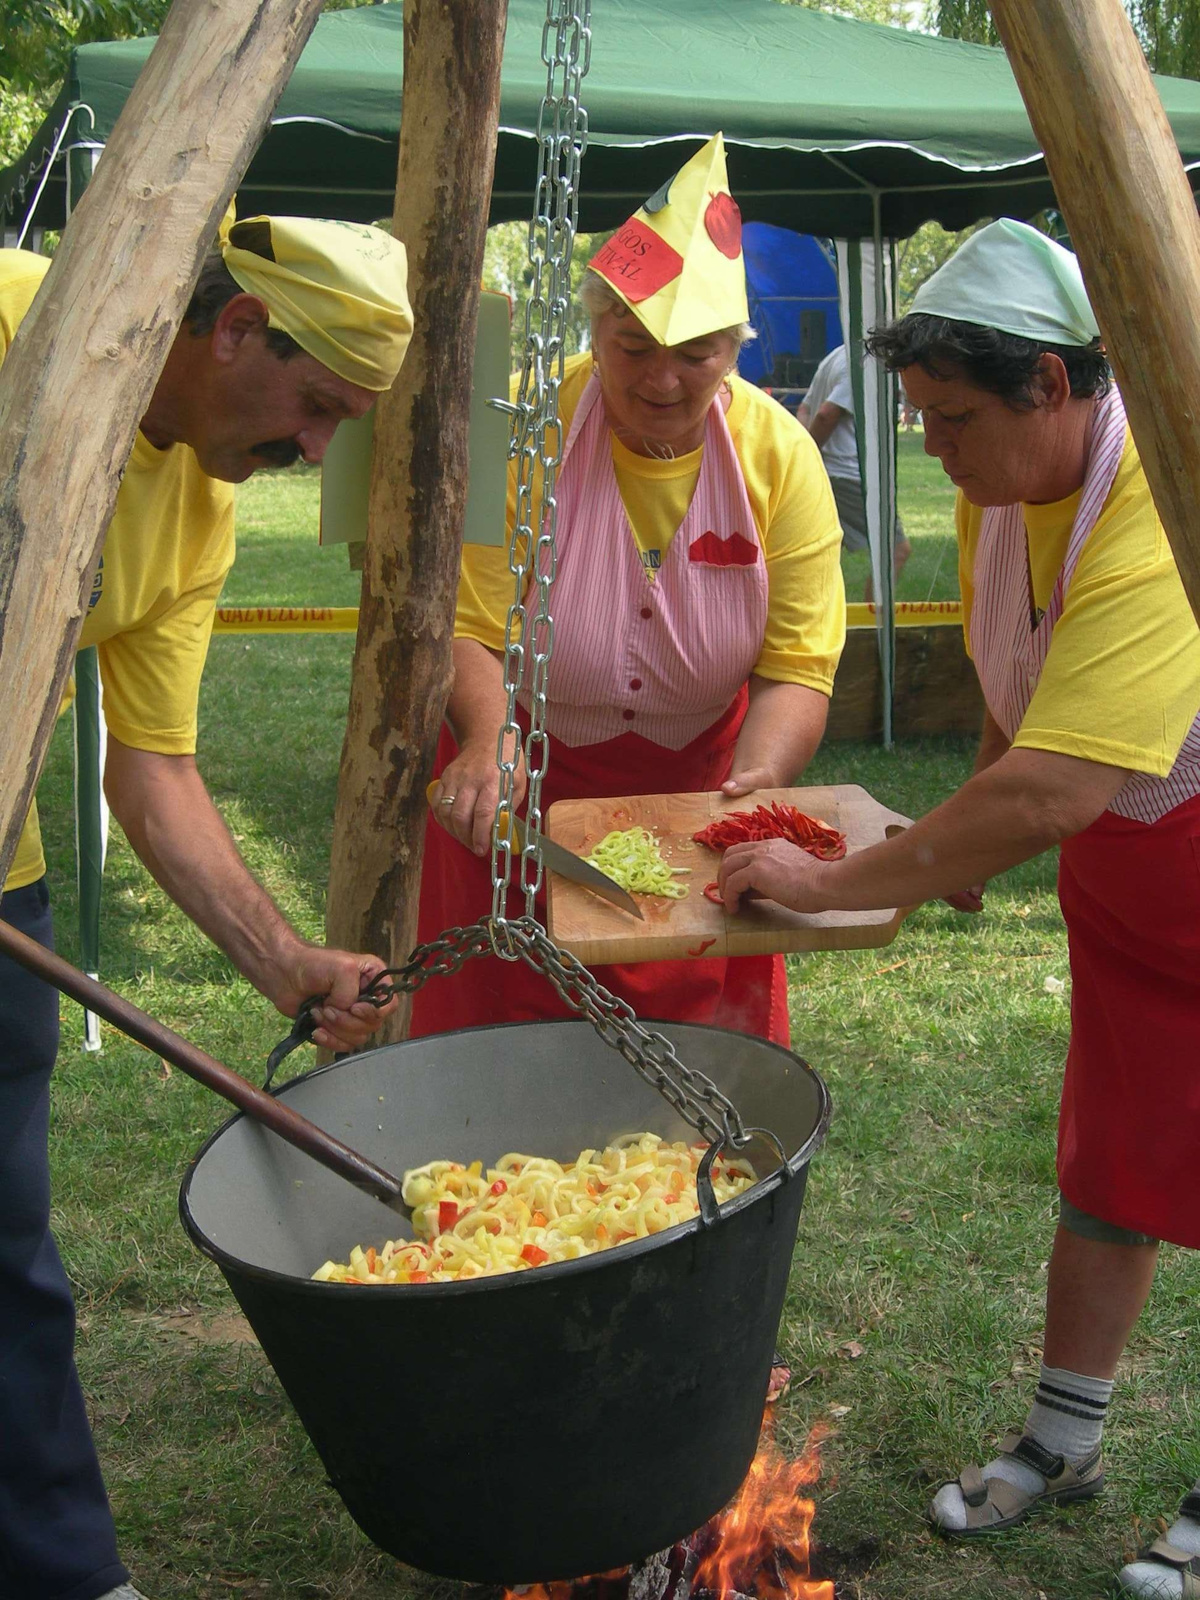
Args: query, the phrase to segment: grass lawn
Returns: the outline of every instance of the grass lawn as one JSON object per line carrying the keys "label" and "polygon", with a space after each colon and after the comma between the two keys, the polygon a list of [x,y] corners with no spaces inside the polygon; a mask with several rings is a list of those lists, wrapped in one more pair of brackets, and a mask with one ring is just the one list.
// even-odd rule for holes
{"label": "grass lawn", "polygon": [[[797,1378],[778,1418],[781,1441],[798,1446],[815,1423],[830,1426],[815,1529],[841,1600],[1087,1600],[1102,1593],[1127,1552],[1200,1473],[1200,1261],[1171,1249],[1120,1375],[1110,1424],[1110,1487],[1102,1501],[1047,1517],[994,1543],[957,1548],[932,1537],[921,1517],[934,1486],[1023,1418],[1037,1370],[1045,1265],[1055,1209],[1053,1133],[1068,1014],[1066,949],[1048,857],[993,883],[983,917],[968,920],[939,905],[918,910],[888,950],[791,959],[794,1045],[828,1080],[836,1107],[830,1138],[812,1171],[781,1339]],[[80,1305],[79,1360],[129,1566],[151,1600],[214,1600],[218,1597],[456,1600],[460,1591],[409,1572],[368,1545],[342,1510],[263,1357],[245,1335],[217,1269],[193,1252],[178,1224],[175,1199],[187,1159],[225,1114],[213,1096],[106,1029],[102,1055],[82,1053],[77,1009],[64,1001],[64,1043],[54,1092],[55,1223]],[[202,702],[202,767],[250,862],[304,932],[320,936],[329,831],[351,654],[347,637],[215,640]],[[103,975],[117,988],[221,1059],[253,1076],[286,1026],[162,897],[117,835],[109,860]],[[240,498],[241,549],[227,601],[353,603],[358,589],[341,552],[316,550],[314,478],[296,471],[248,485]],[[965,779],[972,753],[964,742],[928,740],[895,751],[841,744],[819,754],[812,779],[857,781],[898,809],[917,816]],[[68,745],[62,729],[54,746],[41,796],[63,952],[75,956]],[[903,438],[905,521],[944,582],[954,580],[946,496],[913,438]],[[412,1382],[414,1406],[428,1403],[417,1374],[360,1372],[349,1349],[341,1383],[349,1416],[378,1382]]]}
{"label": "grass lawn", "polygon": [[[896,599],[906,602],[958,599],[959,591],[953,512],[954,490],[937,460],[924,454],[924,430],[919,427],[899,433],[897,465],[899,514],[913,551],[899,578]],[[848,601],[862,600],[870,568],[868,552],[843,552],[842,561]]]}

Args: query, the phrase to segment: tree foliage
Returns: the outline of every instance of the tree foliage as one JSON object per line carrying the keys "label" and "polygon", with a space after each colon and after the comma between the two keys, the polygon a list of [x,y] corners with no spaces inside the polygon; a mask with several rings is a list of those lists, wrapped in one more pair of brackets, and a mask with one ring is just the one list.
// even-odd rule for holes
{"label": "tree foliage", "polygon": [[[1200,0],[1123,0],[1152,71],[1200,80]],[[987,0],[930,0],[927,21],[940,35],[991,45],[999,44],[1000,40],[991,19]]]}
{"label": "tree foliage", "polygon": [[948,232],[935,222],[927,222],[899,244],[897,250],[897,312],[904,316],[910,308],[914,296],[923,283],[937,271],[976,229],[975,224],[959,232]]}
{"label": "tree foliage", "polygon": [[75,46],[104,40],[128,38],[158,31],[170,0],[3,0],[4,26],[0,34],[0,169],[18,158],[56,96],[66,72],[70,52]]}
{"label": "tree foliage", "polygon": [[910,26],[913,8],[908,0],[783,0],[789,4],[798,4],[810,9],[825,11],[863,21],[903,27]]}
{"label": "tree foliage", "polygon": [[1129,0],[1131,18],[1153,71],[1200,80],[1200,0]]}
{"label": "tree foliage", "polygon": [[929,22],[937,32],[943,36],[989,45],[997,45],[1001,42],[992,21],[987,0],[931,0]]}
{"label": "tree foliage", "polygon": [[[520,367],[523,357],[525,334],[525,307],[532,278],[528,257],[529,224],[525,222],[499,223],[488,230],[483,269],[483,284],[488,289],[507,294],[513,305],[511,356],[514,370]],[[570,277],[570,293],[565,342],[568,355],[588,347],[590,318],[578,300],[578,289],[588,262],[609,236],[608,231],[594,234],[581,233],[575,238]]]}
{"label": "tree foliage", "polygon": [[168,8],[169,0],[4,0],[5,26],[0,39],[0,82],[48,104],[63,78],[71,49],[78,45],[104,40],[130,38],[157,31]]}

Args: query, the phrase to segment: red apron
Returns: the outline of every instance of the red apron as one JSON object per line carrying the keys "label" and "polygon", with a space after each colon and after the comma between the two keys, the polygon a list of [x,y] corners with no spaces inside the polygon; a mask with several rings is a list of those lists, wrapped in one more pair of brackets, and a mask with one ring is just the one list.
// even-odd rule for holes
{"label": "red apron", "polygon": [[1151,826],[1108,812],[1061,847],[1059,895],[1069,934],[1072,974],[1071,1035],[1060,1115],[1058,1169],[1061,1192],[1079,1209],[1112,1223],[1192,1248],[1200,1248],[1200,795],[1180,805]]}
{"label": "red apron", "polygon": [[[1061,1192],[1078,1208],[1104,1221],[1191,1247],[1200,1247],[1200,716],[1166,777],[1134,773],[1098,820],[1060,848],[1059,896],[1069,937],[1072,980],[1071,1035],[1060,1115],[1058,1169]],[[972,651],[990,712],[1009,738],[1016,733],[1039,679],[1079,559],[1112,489],[1125,445],[1127,419],[1116,388],[1096,401],[1083,488],[1064,563],[1044,616],[1031,628],[1025,529],[1021,505],[987,509],[975,558],[976,597],[971,620]]]}
{"label": "red apron", "polygon": [[[782,955],[732,958],[705,958],[595,967],[592,972],[604,987],[628,1002],[640,1018],[707,1023],[789,1044],[786,978]],[[648,793],[715,791],[728,776],[748,697],[744,688],[721,719],[685,747],[674,752],[631,732],[596,745],[572,747],[556,742],[542,790],[543,814],[555,800]],[[432,978],[415,994],[411,1032],[414,1037],[466,1027],[572,1015],[545,978],[521,962],[506,962],[490,955],[473,960],[455,975]],[[430,818],[427,823],[418,934],[422,943],[436,937],[448,927],[472,923],[491,911],[492,893],[490,859],[475,856]],[[436,770],[440,773],[456,751],[451,734],[443,729]],[[523,898],[510,893],[509,915],[523,913]],[[544,901],[539,899],[537,915],[544,925]]]}

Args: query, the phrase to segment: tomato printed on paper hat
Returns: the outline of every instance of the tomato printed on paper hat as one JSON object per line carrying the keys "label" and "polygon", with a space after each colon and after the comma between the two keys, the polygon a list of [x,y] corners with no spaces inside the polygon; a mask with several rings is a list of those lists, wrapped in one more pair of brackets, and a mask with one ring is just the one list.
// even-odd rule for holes
{"label": "tomato printed on paper hat", "polygon": [[723,136],[718,132],[678,173],[641,207],[593,257],[588,267],[604,279],[660,343],[671,347],[749,320],[740,211],[729,190]]}

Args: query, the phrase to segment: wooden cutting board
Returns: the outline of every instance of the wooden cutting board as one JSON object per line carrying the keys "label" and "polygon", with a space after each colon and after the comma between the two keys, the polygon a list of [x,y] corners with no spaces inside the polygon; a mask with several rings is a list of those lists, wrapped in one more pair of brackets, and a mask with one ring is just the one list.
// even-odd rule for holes
{"label": "wooden cutting board", "polygon": [[846,833],[848,853],[874,845],[911,821],[882,805],[858,785],[765,789],[731,800],[719,793],[691,793],[560,801],[548,808],[548,837],[577,854],[586,855],[609,831],[641,825],[658,835],[665,859],[673,866],[691,867],[686,898],[637,897],[646,919],[642,922],[554,872],[548,874],[548,933],[587,965],[682,958],[746,955],[807,950],[881,947],[891,942],[909,908],[851,912],[797,913],[765,899],[745,902],[735,917],[703,896],[703,887],[716,878],[720,852],[695,843],[692,836],[721,814],[780,800]]}

